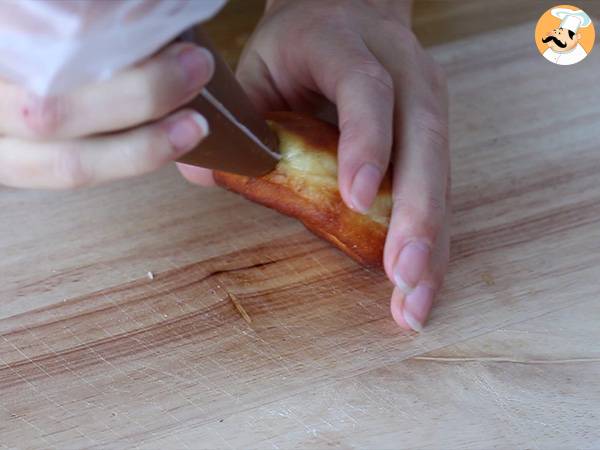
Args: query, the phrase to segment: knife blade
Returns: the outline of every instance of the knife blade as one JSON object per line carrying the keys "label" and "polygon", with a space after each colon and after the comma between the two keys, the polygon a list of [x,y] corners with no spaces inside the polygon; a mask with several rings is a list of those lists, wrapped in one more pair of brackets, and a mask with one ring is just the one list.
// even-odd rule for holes
{"label": "knife blade", "polygon": [[254,107],[231,71],[202,30],[197,27],[183,34],[179,39],[193,42],[208,49],[213,54],[215,61],[215,70],[212,78],[199,95],[186,106],[194,109],[204,116],[209,123],[210,133],[196,148],[178,160],[183,163],[250,176],[264,175],[274,169],[280,159],[277,136]]}

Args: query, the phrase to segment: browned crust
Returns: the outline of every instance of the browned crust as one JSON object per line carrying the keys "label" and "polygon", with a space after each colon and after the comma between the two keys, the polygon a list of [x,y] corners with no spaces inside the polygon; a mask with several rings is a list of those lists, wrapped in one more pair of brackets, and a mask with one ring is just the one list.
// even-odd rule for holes
{"label": "browned crust", "polygon": [[[218,184],[251,200],[298,219],[312,232],[332,243],[357,261],[364,265],[381,267],[383,251],[387,230],[387,226],[373,220],[369,216],[356,213],[344,205],[338,190],[323,189],[321,193],[327,196],[327,202],[317,201],[295,190],[290,182],[290,177],[280,165],[272,172],[262,177],[254,178],[222,172],[215,172],[214,177]],[[326,123],[307,116],[289,112],[269,113],[267,118],[276,124],[278,132],[293,134],[302,139],[304,150],[336,153],[339,134],[334,127]],[[389,195],[389,176],[378,195]]]}

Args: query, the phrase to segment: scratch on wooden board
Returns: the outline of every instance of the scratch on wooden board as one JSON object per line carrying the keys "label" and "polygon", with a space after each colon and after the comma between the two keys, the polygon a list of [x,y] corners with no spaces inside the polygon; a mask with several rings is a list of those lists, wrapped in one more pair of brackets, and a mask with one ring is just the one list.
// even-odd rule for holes
{"label": "scratch on wooden board", "polygon": [[[42,397],[55,407],[60,409],[70,416],[73,414],[61,403],[54,400],[41,390],[33,383],[17,371],[10,365],[0,357],[0,363],[4,366],[11,372],[27,384],[38,396]],[[6,344],[10,346],[15,350],[30,363],[36,367],[50,379],[52,379],[51,375],[40,365],[23,352],[23,350],[11,342],[4,336],[0,336]],[[50,442],[44,437],[49,434],[48,431],[43,430],[20,416],[20,419],[36,430],[45,442]],[[94,444],[98,444],[98,441],[82,432],[78,429],[74,429],[80,436],[89,440]],[[51,414],[48,414],[52,420],[57,420],[57,417]]]}
{"label": "scratch on wooden board", "polygon": [[[25,331],[38,342],[42,343],[56,358],[60,358],[65,369],[70,372],[73,376],[92,388],[94,395],[98,394],[99,390],[97,386],[96,386],[71,368],[67,360],[63,356],[58,353],[43,339],[37,335],[33,329],[26,328],[22,328],[22,331]],[[99,417],[96,417],[95,422],[99,423],[118,440],[119,437],[110,426]],[[91,437],[87,436],[81,431],[79,429],[75,430],[80,434],[93,440]],[[57,317],[56,312],[53,316]]]}
{"label": "scratch on wooden board", "polygon": [[596,363],[600,362],[600,358],[581,358],[559,359],[526,359],[502,357],[435,357],[417,356],[412,358],[414,360],[420,360],[438,362],[495,362],[504,363],[527,364],[558,364],[581,363]]}
{"label": "scratch on wooden board", "polygon": [[251,318],[235,295],[228,291],[226,291],[228,297],[242,317],[248,324],[252,324],[252,320]]}

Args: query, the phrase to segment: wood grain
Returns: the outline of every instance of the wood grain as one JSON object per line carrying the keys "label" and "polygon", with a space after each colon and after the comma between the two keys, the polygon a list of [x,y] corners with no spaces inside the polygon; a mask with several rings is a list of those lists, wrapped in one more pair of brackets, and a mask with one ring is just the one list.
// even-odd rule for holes
{"label": "wood grain", "polygon": [[[473,37],[493,30],[504,29],[530,22],[535,23],[545,11],[560,4],[553,0],[505,0],[501,2],[474,0],[414,0],[413,25],[416,33],[423,44],[429,46],[451,41]],[[598,17],[600,10],[600,0],[586,0],[575,4],[585,9],[587,13]]]}
{"label": "wood grain", "polygon": [[[599,317],[600,273],[600,106],[593,99],[599,95],[600,53],[592,53],[583,64],[567,72],[544,61],[532,48],[532,22],[438,45],[431,50],[449,73],[454,186],[453,254],[446,286],[424,334],[399,331],[388,315],[390,285],[382,274],[365,270],[288,218],[217,189],[198,189],[183,182],[172,167],[142,178],[88,190],[59,193],[0,189],[0,299],[0,448],[401,448],[598,448],[600,409]],[[232,296],[251,319],[244,319]]]}

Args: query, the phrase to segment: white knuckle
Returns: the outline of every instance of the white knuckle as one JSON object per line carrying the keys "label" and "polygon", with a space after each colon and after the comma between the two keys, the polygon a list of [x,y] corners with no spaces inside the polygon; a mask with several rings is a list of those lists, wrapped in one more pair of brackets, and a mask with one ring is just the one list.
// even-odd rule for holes
{"label": "white knuckle", "polygon": [[376,60],[367,60],[357,63],[348,74],[349,77],[359,76],[362,77],[366,77],[369,81],[374,82],[381,88],[393,94],[393,79],[389,72]]}

